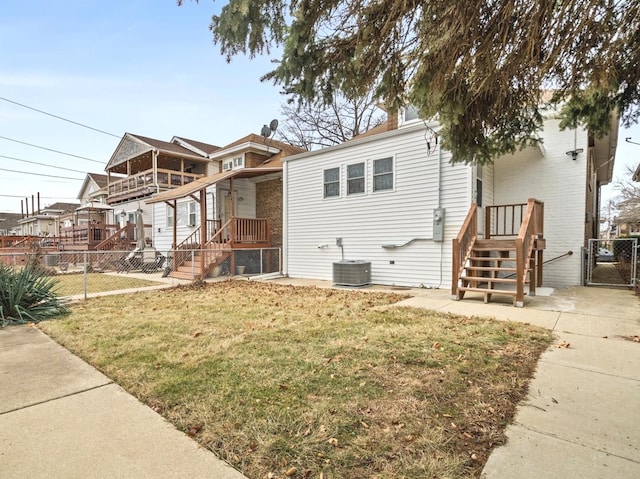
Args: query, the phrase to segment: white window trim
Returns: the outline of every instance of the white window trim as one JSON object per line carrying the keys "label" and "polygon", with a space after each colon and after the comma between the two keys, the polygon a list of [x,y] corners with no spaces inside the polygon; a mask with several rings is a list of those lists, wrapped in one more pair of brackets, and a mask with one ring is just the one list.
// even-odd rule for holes
{"label": "white window trim", "polygon": [[222,161],[222,171],[229,171],[234,170],[243,169],[245,165],[245,154],[244,153],[232,157],[228,157]]}
{"label": "white window trim", "polygon": [[[366,195],[368,190],[367,173],[368,166],[366,161],[362,160],[362,161],[353,162],[345,165],[345,196],[350,197],[362,195]],[[364,168],[362,179],[363,179],[364,183],[362,192],[353,193],[349,193],[349,182],[350,180],[348,171],[350,166],[358,165],[362,164]],[[356,178],[359,179],[360,177]]]}
{"label": "white window trim", "polygon": [[[373,194],[381,194],[395,192],[396,188],[396,180],[397,176],[396,165],[396,155],[390,155],[385,157],[375,158],[371,160],[371,190]],[[392,178],[392,187],[388,189],[375,190],[375,176],[376,178],[375,169],[375,161],[380,160],[384,160],[387,159],[391,159],[392,165],[392,172],[391,170]],[[383,174],[388,174],[387,172]]]}
{"label": "white window trim", "polygon": [[165,213],[165,224],[167,228],[173,228],[175,215],[175,209],[169,205],[165,205],[166,208]]}
{"label": "white window trim", "polygon": [[413,119],[407,120],[405,120],[405,114],[407,110],[412,105],[408,105],[410,106],[400,108],[398,113],[399,125],[400,126],[410,125],[422,122],[423,121],[422,119],[418,117]]}
{"label": "white window trim", "polygon": [[[325,200],[333,200],[342,197],[342,169],[340,165],[335,167],[325,168],[322,169],[322,198]],[[338,181],[337,179],[338,187],[338,194],[333,196],[325,196],[325,188],[326,184],[324,176],[325,171],[332,170],[337,168],[338,172]]]}

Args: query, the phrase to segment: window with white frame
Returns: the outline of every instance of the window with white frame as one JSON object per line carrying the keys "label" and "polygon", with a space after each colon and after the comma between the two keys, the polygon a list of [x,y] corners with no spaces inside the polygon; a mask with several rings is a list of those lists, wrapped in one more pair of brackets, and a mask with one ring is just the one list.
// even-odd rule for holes
{"label": "window with white frame", "polygon": [[338,197],[340,194],[340,183],[339,179],[340,173],[340,168],[332,168],[324,170],[324,198],[334,197]]}
{"label": "window with white frame", "polygon": [[403,123],[419,119],[419,113],[417,108],[412,105],[408,105],[410,106],[407,106],[402,109],[403,117]]}
{"label": "window with white frame", "polygon": [[240,169],[244,167],[244,155],[240,155],[235,157],[224,160],[222,166],[222,171],[227,171],[236,169]]}
{"label": "window with white frame", "polygon": [[177,206],[177,226],[195,226],[197,223],[197,204],[194,200],[189,202],[179,203]]}
{"label": "window with white frame", "polygon": [[164,205],[166,206],[166,227],[170,228],[173,227],[174,221],[174,208],[168,205]]}
{"label": "window with white frame", "polygon": [[188,203],[188,224],[191,226],[195,226],[197,223],[197,203],[192,201]]}
{"label": "window with white frame", "polygon": [[358,163],[347,166],[347,194],[350,195],[357,194],[365,192],[365,165],[363,161],[362,163]]}
{"label": "window with white frame", "polygon": [[394,186],[393,158],[389,157],[389,158],[378,159],[373,161],[373,191],[393,190]]}

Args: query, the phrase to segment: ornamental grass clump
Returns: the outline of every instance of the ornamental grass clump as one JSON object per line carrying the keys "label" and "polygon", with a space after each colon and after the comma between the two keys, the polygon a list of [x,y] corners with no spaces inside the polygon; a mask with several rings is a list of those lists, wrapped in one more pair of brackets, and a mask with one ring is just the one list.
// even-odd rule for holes
{"label": "ornamental grass clump", "polygon": [[29,267],[18,270],[0,264],[0,323],[3,327],[9,324],[21,324],[29,322],[37,323],[44,320],[53,318],[68,312],[65,302],[56,294],[57,281],[43,272]]}

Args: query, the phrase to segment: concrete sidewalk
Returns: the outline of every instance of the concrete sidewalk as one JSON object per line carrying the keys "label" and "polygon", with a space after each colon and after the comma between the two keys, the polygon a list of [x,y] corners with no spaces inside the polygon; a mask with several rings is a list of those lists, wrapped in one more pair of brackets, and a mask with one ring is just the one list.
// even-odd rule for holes
{"label": "concrete sidewalk", "polygon": [[36,328],[27,326],[14,326],[0,329],[0,477],[4,479],[25,478],[189,478],[241,479],[245,477],[176,429],[155,412],[138,401],[103,375],[56,343]]}
{"label": "concrete sidewalk", "polygon": [[465,315],[477,315],[533,324],[554,330],[556,338],[554,344],[542,355],[527,398],[519,407],[515,421],[507,430],[507,443],[493,451],[482,473],[482,479],[524,479],[559,478],[566,479],[634,479],[640,477],[640,343],[632,341],[633,336],[640,335],[640,300],[629,290],[575,287],[554,292],[551,296],[526,297],[526,308],[514,308],[509,297],[504,298],[505,303],[484,304],[481,297],[471,295],[463,301],[452,301],[447,291],[420,292],[400,304]]}

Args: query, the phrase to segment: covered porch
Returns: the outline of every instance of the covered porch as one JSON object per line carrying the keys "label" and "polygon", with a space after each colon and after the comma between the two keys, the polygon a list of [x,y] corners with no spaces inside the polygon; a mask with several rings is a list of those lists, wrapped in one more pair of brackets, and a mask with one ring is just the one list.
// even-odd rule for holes
{"label": "covered porch", "polygon": [[[186,279],[204,278],[217,266],[226,260],[230,260],[230,271],[235,271],[235,257],[231,251],[267,248],[272,248],[272,232],[269,218],[261,218],[238,214],[238,203],[244,200],[236,194],[236,186],[239,180],[256,178],[262,176],[281,174],[282,167],[268,167],[264,168],[246,168],[227,171],[196,180],[188,184],[170,191],[164,192],[146,201],[147,204],[163,203],[173,210],[172,243],[173,257],[169,265],[172,269],[171,276]],[[189,198],[197,203],[199,211],[199,222],[188,238],[178,241],[178,199]],[[224,185],[224,191],[218,191],[216,195],[209,194],[209,188]],[[208,218],[207,211],[217,211],[219,216],[215,219]]]}
{"label": "covered porch", "polygon": [[139,136],[126,133],[107,165],[108,187],[107,202],[111,204],[147,197],[153,194],[182,186],[202,177],[206,176],[209,160],[176,144]]}

